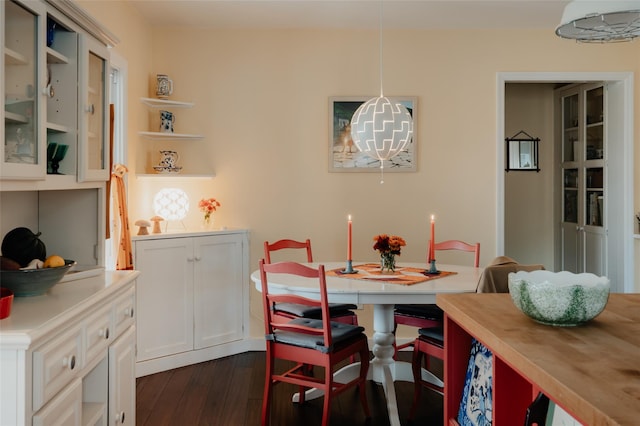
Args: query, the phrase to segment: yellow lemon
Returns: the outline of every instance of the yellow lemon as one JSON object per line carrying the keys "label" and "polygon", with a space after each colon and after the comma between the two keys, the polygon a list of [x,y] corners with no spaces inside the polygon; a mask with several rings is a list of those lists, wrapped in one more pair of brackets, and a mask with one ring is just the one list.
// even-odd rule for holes
{"label": "yellow lemon", "polygon": [[63,258],[57,255],[52,255],[48,257],[47,257],[43,265],[44,268],[53,268],[63,266],[65,265],[65,262]]}

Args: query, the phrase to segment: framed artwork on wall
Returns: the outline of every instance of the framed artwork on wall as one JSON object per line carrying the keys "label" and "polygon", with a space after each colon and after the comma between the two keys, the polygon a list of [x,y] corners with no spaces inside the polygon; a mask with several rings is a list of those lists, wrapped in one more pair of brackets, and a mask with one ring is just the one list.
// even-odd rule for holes
{"label": "framed artwork on wall", "polygon": [[[364,103],[373,97],[329,97],[329,172],[380,172],[380,160],[372,158],[360,152],[351,137],[351,119],[356,110]],[[417,120],[413,121],[413,138],[404,150],[389,160],[384,162],[384,172],[413,172],[417,170]],[[390,97],[390,100],[399,102],[406,107],[412,117],[417,117],[417,97]]]}

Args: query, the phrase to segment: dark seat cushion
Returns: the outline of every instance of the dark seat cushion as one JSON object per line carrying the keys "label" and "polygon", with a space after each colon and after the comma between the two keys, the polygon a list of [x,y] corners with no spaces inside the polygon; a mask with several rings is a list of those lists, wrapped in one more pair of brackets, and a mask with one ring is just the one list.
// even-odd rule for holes
{"label": "dark seat cushion", "polygon": [[395,313],[411,316],[418,318],[422,318],[437,321],[443,321],[443,312],[437,305],[433,304],[408,304],[406,305],[395,305]]}
{"label": "dark seat cushion", "polygon": [[[319,335],[312,335],[287,331],[275,331],[274,335],[265,336],[267,340],[273,340],[277,342],[318,350],[325,353],[330,352],[334,348],[327,348],[324,344],[323,336]],[[365,329],[362,327],[343,323],[331,322],[331,333],[334,347],[353,339],[362,336],[366,337],[363,333]],[[293,324],[298,324],[317,329],[322,329],[323,325],[322,320],[303,318],[295,318],[288,323]]]}
{"label": "dark seat cushion", "polygon": [[[307,318],[321,319],[321,308],[318,306],[309,306],[301,304],[287,303],[277,303],[274,310],[290,314],[298,317]],[[329,303],[329,312],[331,317],[338,316],[343,316],[349,314],[351,309],[355,309],[358,307],[354,304],[336,303]]]}
{"label": "dark seat cushion", "polygon": [[420,337],[428,340],[438,345],[443,346],[444,342],[443,327],[429,327],[427,328],[421,328],[418,332]]}

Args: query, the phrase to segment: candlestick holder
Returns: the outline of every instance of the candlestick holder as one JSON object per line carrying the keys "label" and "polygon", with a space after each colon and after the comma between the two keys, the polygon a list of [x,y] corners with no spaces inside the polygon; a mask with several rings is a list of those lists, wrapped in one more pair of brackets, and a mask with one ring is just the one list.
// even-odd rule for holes
{"label": "candlestick holder", "polygon": [[354,274],[358,273],[358,271],[353,269],[352,260],[347,260],[345,269],[341,270],[340,273],[343,274]]}
{"label": "candlestick holder", "polygon": [[441,271],[437,270],[436,264],[436,260],[434,259],[433,258],[430,262],[430,268],[424,271],[423,274],[426,275],[437,275],[441,273],[439,272]]}

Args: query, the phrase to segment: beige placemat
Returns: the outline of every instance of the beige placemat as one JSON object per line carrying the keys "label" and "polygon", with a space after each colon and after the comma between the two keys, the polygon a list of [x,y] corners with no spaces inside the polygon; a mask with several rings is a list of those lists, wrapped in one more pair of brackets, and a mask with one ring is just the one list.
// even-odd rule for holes
{"label": "beige placemat", "polygon": [[[368,281],[381,281],[380,277],[384,277],[384,282],[389,283],[403,285],[411,285],[456,274],[456,272],[446,271],[439,271],[439,274],[431,275],[427,275],[423,274],[425,269],[409,267],[398,267],[395,272],[389,273],[380,273],[380,264],[374,263],[368,263],[366,264],[354,265],[353,268],[360,272],[353,274],[342,274],[343,268],[334,269],[326,272],[327,276],[333,276],[352,279]],[[415,273],[418,275],[408,275],[407,272]]]}

